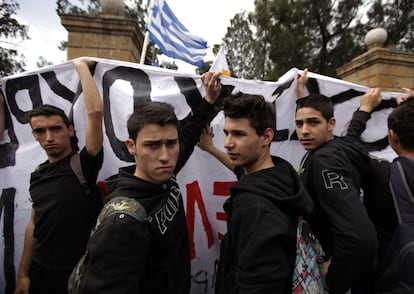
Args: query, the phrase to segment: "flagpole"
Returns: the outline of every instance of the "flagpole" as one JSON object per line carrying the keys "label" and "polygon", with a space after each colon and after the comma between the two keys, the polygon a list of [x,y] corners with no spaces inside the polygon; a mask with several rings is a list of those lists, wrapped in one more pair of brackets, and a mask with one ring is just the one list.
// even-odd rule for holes
{"label": "flagpole", "polygon": [[153,16],[153,12],[155,0],[151,0],[149,8],[149,16],[147,29],[146,31],[144,40],[141,54],[140,59],[140,64],[144,64],[146,54],[149,40],[149,36],[151,28],[152,20]]}

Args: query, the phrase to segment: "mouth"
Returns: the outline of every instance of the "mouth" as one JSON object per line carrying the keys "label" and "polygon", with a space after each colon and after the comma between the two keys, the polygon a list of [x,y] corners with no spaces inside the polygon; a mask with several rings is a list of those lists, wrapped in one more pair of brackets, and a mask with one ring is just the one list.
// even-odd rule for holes
{"label": "mouth", "polygon": [[300,143],[304,145],[308,145],[312,143],[313,140],[308,138],[304,139],[300,139]]}
{"label": "mouth", "polygon": [[158,167],[157,170],[164,172],[168,172],[174,169],[170,166],[160,166],[162,167]]}
{"label": "mouth", "polygon": [[236,160],[239,156],[238,154],[234,153],[232,153],[228,152],[227,154],[230,159],[232,160]]}
{"label": "mouth", "polygon": [[302,146],[305,150],[312,150],[314,148],[313,141],[312,139],[300,139],[300,142]]}

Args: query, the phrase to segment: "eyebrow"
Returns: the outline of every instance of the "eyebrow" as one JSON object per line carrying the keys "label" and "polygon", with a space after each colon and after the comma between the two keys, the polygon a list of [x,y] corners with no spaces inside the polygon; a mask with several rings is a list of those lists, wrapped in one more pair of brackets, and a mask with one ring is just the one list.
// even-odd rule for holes
{"label": "eyebrow", "polygon": [[178,138],[174,138],[172,139],[168,139],[164,140],[160,139],[161,140],[153,140],[149,139],[147,140],[143,140],[143,143],[146,144],[162,144],[164,142],[169,143],[174,142],[178,142]]}
{"label": "eyebrow", "polygon": [[295,119],[295,121],[313,121],[318,120],[318,121],[322,119],[318,117],[307,117],[309,118],[301,119]]}
{"label": "eyebrow", "polygon": [[33,128],[32,130],[36,132],[37,131],[41,131],[49,129],[59,129],[64,127],[61,125],[52,125],[54,126],[43,127]]}

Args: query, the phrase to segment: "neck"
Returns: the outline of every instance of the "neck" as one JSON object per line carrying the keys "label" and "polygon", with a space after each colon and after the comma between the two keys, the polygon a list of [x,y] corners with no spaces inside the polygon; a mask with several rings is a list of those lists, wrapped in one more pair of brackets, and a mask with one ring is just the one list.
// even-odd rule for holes
{"label": "neck", "polygon": [[412,152],[404,150],[399,150],[401,151],[397,152],[399,156],[405,157],[412,158],[414,159],[414,152]]}
{"label": "neck", "polygon": [[60,160],[66,157],[71,154],[72,150],[71,147],[63,152],[57,155],[53,155],[47,154],[49,163],[52,163]]}
{"label": "neck", "polygon": [[265,169],[270,168],[275,166],[272,160],[270,153],[265,154],[267,155],[257,158],[257,159],[253,164],[246,166],[243,167],[245,175],[246,175]]}

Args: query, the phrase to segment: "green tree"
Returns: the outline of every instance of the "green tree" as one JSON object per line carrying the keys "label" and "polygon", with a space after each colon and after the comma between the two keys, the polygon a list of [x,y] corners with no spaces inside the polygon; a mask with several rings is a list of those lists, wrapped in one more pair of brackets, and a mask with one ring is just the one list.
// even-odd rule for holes
{"label": "green tree", "polygon": [[39,55],[38,60],[36,63],[37,67],[40,68],[47,66],[53,65],[53,62],[52,62],[48,60],[42,56],[40,56]]}
{"label": "green tree", "polygon": [[393,46],[402,51],[413,52],[414,46],[414,0],[401,0],[385,1],[376,0],[371,7],[367,14],[368,18],[367,27],[372,28],[381,27],[387,30],[388,36],[386,45]]}
{"label": "green tree", "polygon": [[227,48],[227,57],[233,74],[246,78],[253,78],[265,80],[275,80],[292,67],[303,68],[308,67],[311,71],[326,75],[335,77],[337,68],[347,63],[365,50],[364,37],[369,30],[376,27],[382,27],[386,29],[389,37],[386,45],[405,51],[412,52],[414,48],[414,0],[408,0],[293,0],[255,0],[255,12],[248,14],[236,14],[223,40]]}
{"label": "green tree", "polygon": [[230,27],[227,28],[226,34],[223,39],[223,43],[227,50],[226,56],[230,71],[233,76],[246,79],[250,79],[257,78],[261,72],[258,66],[260,59],[256,53],[257,51],[256,43],[254,40],[254,35],[252,29],[252,23],[251,16],[245,12],[242,12],[235,15],[230,22]]}
{"label": "green tree", "polygon": [[363,0],[339,0],[335,1],[327,0],[256,0],[255,18],[258,34],[256,40],[270,45],[266,53],[274,65],[273,71],[279,76],[292,67],[308,67],[313,71],[332,76],[336,76],[336,68],[351,60],[356,54],[362,52],[362,39],[355,35],[355,28],[360,25],[357,17]]}
{"label": "green tree", "polygon": [[[99,0],[78,0],[80,6],[72,4],[70,0],[56,0],[56,11],[58,15],[90,15],[95,16],[101,14],[101,5]],[[138,27],[144,32],[145,27],[146,5],[147,1],[141,0],[128,0],[125,4],[125,17],[133,20],[137,21]],[[151,49],[154,45],[151,41],[148,46],[147,53],[148,51],[146,61],[149,62],[154,59],[152,55],[153,50]],[[63,51],[67,49],[67,41],[62,41],[58,47],[58,48]]]}
{"label": "green tree", "polygon": [[[67,14],[72,15],[99,15],[101,12],[101,5],[99,0],[79,0],[80,6],[72,4],[70,0],[56,0],[56,11],[59,15],[63,15]],[[130,19],[133,19],[137,21],[140,28],[143,30],[145,25],[145,17],[146,9],[144,5],[147,1],[139,0],[130,0],[126,1],[125,8],[125,16]]]}
{"label": "green tree", "polygon": [[[19,23],[13,16],[19,8],[19,5],[13,0],[5,0],[0,3],[0,37],[7,39],[18,39],[22,40],[29,39],[27,32],[27,27]],[[14,49],[8,49],[1,45],[0,50],[0,75],[1,77],[20,72],[24,71],[25,64],[24,60],[24,56],[19,54],[18,50]]]}
{"label": "green tree", "polygon": [[57,0],[56,3],[57,6],[56,11],[59,15],[63,14],[76,15],[83,15],[87,14],[91,15],[95,15],[99,14],[101,9],[100,2],[99,0],[81,0],[77,1],[82,5],[80,6],[74,5],[68,0]]}
{"label": "green tree", "polygon": [[170,62],[164,61],[163,61],[160,66],[162,68],[164,68],[177,71],[178,67],[175,62],[175,61]]}

